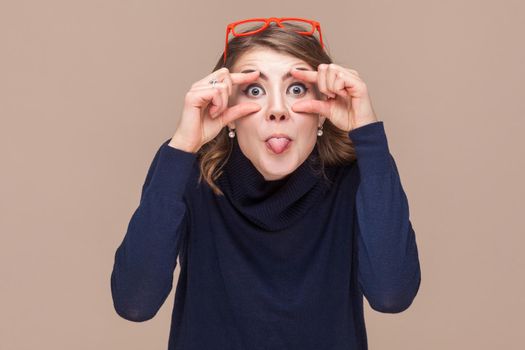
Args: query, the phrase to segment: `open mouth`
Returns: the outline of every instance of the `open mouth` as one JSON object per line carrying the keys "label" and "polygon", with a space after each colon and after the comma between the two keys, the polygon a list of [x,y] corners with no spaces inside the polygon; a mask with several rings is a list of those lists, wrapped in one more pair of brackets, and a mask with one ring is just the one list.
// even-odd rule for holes
{"label": "open mouth", "polygon": [[286,137],[270,137],[265,143],[268,150],[275,154],[280,154],[284,152],[288,149],[289,149],[293,141],[290,139]]}

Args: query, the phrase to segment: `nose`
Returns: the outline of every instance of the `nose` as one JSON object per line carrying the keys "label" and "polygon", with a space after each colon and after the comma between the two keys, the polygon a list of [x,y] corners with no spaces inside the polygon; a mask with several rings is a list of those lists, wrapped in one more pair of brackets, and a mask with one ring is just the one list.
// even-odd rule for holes
{"label": "nose", "polygon": [[290,118],[289,112],[286,105],[284,98],[279,94],[274,94],[271,100],[266,117],[266,121],[272,121],[276,120],[280,121],[284,121]]}
{"label": "nose", "polygon": [[271,113],[267,118],[268,121],[277,120],[283,121],[287,119],[289,119],[288,113],[284,112],[282,113]]}

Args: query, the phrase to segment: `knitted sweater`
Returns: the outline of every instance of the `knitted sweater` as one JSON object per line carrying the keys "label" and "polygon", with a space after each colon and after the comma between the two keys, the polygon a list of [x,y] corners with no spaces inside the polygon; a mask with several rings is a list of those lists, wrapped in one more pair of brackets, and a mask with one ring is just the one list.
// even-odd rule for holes
{"label": "knitted sweater", "polygon": [[170,138],[162,144],[155,155],[146,176],[139,204],[132,216],[122,242],[116,250],[111,278],[111,290],[115,311],[129,321],[141,322],[153,318],[172,290],[173,276],[178,257],[181,269],[176,287],[168,346],[169,350],[264,350],[268,349],[307,350],[368,349],[363,309],[363,295],[373,310],[385,313],[400,313],[411,305],[419,289],[421,274],[414,229],[409,219],[409,206],[394,159],[389,151],[383,120],[351,130],[348,134],[355,148],[357,160],[341,166],[325,166],[326,178],[319,174],[320,164],[317,144],[306,160],[290,174],[280,180],[266,181],[242,151],[234,137],[230,156],[216,182],[225,195],[216,196],[205,181],[198,183],[199,167],[196,153],[186,152],[168,145]]}

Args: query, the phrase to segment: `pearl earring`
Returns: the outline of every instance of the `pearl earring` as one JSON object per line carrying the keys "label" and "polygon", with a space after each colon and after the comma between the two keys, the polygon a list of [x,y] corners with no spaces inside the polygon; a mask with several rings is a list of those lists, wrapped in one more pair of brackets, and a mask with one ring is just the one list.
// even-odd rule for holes
{"label": "pearl earring", "polygon": [[228,136],[231,138],[234,138],[235,137],[235,133],[234,129],[230,129],[229,134],[228,132]]}
{"label": "pearl earring", "polygon": [[[323,134],[323,126],[321,125],[317,127],[319,128],[318,129],[317,134],[318,136],[322,136]],[[323,117],[320,115],[319,113],[319,117]]]}
{"label": "pearl earring", "polygon": [[318,136],[322,136],[323,134],[323,126],[321,125],[322,126],[318,126],[318,129],[317,134]]}

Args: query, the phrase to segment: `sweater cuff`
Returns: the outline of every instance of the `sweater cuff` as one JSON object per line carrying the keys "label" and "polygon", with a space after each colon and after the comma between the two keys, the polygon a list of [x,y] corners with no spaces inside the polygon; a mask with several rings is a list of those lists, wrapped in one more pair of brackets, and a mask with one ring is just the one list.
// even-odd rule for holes
{"label": "sweater cuff", "polygon": [[168,198],[180,200],[184,194],[186,185],[193,168],[193,165],[197,157],[197,153],[187,152],[168,145],[171,139],[169,139],[162,144],[160,148],[159,156],[155,170],[148,190],[156,193],[160,193]]}
{"label": "sweater cuff", "polygon": [[376,121],[354,129],[353,129],[347,133],[354,146],[355,151],[359,168],[362,175],[368,175],[389,172],[391,169],[392,163],[383,121]]}

